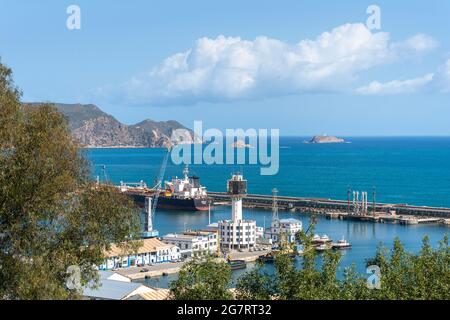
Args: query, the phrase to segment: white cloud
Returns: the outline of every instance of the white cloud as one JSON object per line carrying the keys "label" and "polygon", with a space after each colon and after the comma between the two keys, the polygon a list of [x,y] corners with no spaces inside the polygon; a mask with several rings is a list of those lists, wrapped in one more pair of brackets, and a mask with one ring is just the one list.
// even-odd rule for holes
{"label": "white cloud", "polygon": [[383,83],[376,81],[374,81],[367,85],[356,89],[356,93],[367,95],[380,95],[403,94],[424,92],[443,93],[450,93],[450,58],[444,64],[439,67],[435,73],[430,73],[422,77],[405,80],[395,80]]}
{"label": "white cloud", "polygon": [[395,94],[414,93],[424,88],[433,78],[433,74],[428,74],[424,76],[417,78],[405,80],[394,80],[389,82],[383,83],[376,81],[371,82],[369,85],[361,87],[356,90],[357,93],[368,95],[388,95]]}
{"label": "white cloud", "polygon": [[403,41],[392,45],[392,49],[398,51],[396,52],[400,54],[411,53],[424,53],[428,52],[437,48],[439,44],[436,40],[429,36],[425,34],[420,33],[413,36]]}
{"label": "white cloud", "polygon": [[[169,56],[159,65],[149,72],[137,75],[119,88],[115,88],[119,97],[131,104],[167,105],[172,104],[192,104],[202,101],[214,102],[241,99],[252,99],[306,92],[335,92],[348,91],[360,73],[376,66],[392,62],[400,56],[406,53],[427,51],[435,44],[429,36],[417,35],[401,43],[391,43],[387,32],[372,33],[364,24],[344,24],[328,32],[324,32],[313,40],[305,39],[296,44],[292,44],[262,36],[251,41],[235,37],[220,36],[214,39],[204,38],[198,39],[190,50]],[[103,87],[102,92],[110,95],[109,89]]]}
{"label": "white cloud", "polygon": [[448,59],[444,64],[439,67],[436,73],[432,83],[431,86],[431,90],[437,91],[443,93],[450,93],[450,59]]}

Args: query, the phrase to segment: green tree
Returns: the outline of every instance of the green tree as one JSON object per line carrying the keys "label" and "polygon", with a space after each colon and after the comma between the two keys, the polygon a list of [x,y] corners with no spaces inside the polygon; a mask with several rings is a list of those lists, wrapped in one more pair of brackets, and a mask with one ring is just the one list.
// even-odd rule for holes
{"label": "green tree", "polygon": [[261,262],[257,262],[257,264],[255,268],[241,276],[238,280],[236,288],[236,299],[241,300],[270,300],[276,296],[276,288],[274,287],[273,276],[269,274],[263,270],[263,266]]}
{"label": "green tree", "polygon": [[20,91],[15,87],[10,69],[0,63],[0,299],[58,299],[79,298],[79,292],[67,288],[66,284],[68,267],[76,264],[81,270],[81,284],[86,284],[92,280],[96,280],[96,273],[93,267],[102,261],[104,251],[108,249],[111,243],[121,243],[125,246],[138,230],[139,225],[138,216],[131,201],[111,186],[97,186],[90,180],[89,167],[77,143],[71,138],[66,120],[56,110],[52,105],[24,106],[20,101]]}
{"label": "green tree", "polygon": [[170,283],[170,298],[177,300],[228,300],[234,298],[229,288],[231,277],[231,269],[227,263],[220,261],[209,255],[193,258],[192,260],[184,264],[179,273],[178,279]]}
{"label": "green tree", "polygon": [[274,275],[269,275],[256,269],[249,272],[239,279],[237,289],[237,297],[244,299],[318,300],[335,299],[357,300],[374,299],[386,299],[390,300],[409,299],[437,299],[446,300],[450,299],[450,252],[447,234],[436,249],[431,248],[428,237],[424,236],[422,250],[416,255],[406,252],[399,239],[395,239],[391,251],[380,245],[377,250],[375,257],[366,261],[367,265],[377,265],[381,271],[381,289],[368,289],[366,282],[366,275],[357,274],[355,264],[344,269],[342,278],[337,278],[338,269],[341,257],[340,252],[325,251],[321,256],[321,267],[317,265],[318,259],[317,254],[311,245],[312,235],[301,231],[296,235],[303,245],[300,269],[287,254],[280,253],[276,255]]}

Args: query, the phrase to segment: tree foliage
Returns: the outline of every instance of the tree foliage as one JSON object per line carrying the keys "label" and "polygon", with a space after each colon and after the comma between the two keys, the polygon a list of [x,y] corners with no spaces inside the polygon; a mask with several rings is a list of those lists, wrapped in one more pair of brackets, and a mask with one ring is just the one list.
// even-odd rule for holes
{"label": "tree foliage", "polygon": [[170,287],[171,299],[180,300],[231,300],[233,296],[229,289],[231,277],[231,269],[227,263],[219,261],[211,256],[207,255],[200,257],[196,257],[182,266],[178,276],[178,279],[170,283]]}
{"label": "tree foliage", "polygon": [[303,245],[303,250],[300,269],[288,254],[281,253],[276,256],[275,263],[275,271],[273,275],[267,274],[260,266],[249,272],[239,279],[236,290],[236,297],[243,299],[270,299],[293,300],[363,300],[367,299],[412,300],[435,299],[446,300],[450,299],[450,252],[447,234],[440,243],[437,249],[433,249],[430,245],[428,237],[424,237],[421,251],[417,254],[413,254],[406,251],[399,239],[395,239],[393,247],[390,251],[380,245],[374,258],[367,260],[367,265],[377,265],[381,271],[381,289],[369,289],[366,283],[368,277],[357,273],[354,265],[344,269],[342,277],[338,277],[341,254],[337,252],[327,251],[321,255],[321,265],[319,266],[316,252],[311,245],[312,236],[313,232],[307,234],[302,231],[296,235]]}
{"label": "tree foliage", "polygon": [[26,107],[20,101],[20,91],[15,87],[10,69],[0,63],[0,298],[9,299],[62,299],[79,297],[78,292],[69,290],[66,286],[67,268],[72,265],[80,266],[83,285],[96,278],[96,273],[93,267],[102,261],[104,251],[108,249],[112,242],[127,242],[138,230],[138,217],[130,200],[121,194],[113,186],[97,186],[90,180],[89,167],[78,145],[71,137],[66,120],[52,105],[46,104]]}

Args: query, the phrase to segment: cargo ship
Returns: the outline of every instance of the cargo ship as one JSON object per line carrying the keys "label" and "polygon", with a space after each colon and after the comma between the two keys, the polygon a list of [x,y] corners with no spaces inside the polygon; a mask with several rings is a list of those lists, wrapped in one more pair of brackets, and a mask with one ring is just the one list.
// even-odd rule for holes
{"label": "cargo ship", "polygon": [[196,211],[207,211],[213,204],[212,199],[208,197],[206,188],[200,184],[200,178],[197,176],[189,176],[189,170],[187,165],[183,171],[184,178],[175,177],[170,181],[165,181],[164,188],[160,193],[157,205],[157,208],[173,210]]}

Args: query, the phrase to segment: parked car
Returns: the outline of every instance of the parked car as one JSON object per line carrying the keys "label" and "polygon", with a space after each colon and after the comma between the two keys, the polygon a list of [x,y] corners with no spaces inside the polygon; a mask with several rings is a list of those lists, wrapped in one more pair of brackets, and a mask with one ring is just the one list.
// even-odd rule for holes
{"label": "parked car", "polygon": [[141,272],[147,272],[150,270],[148,268],[144,268],[139,271]]}

